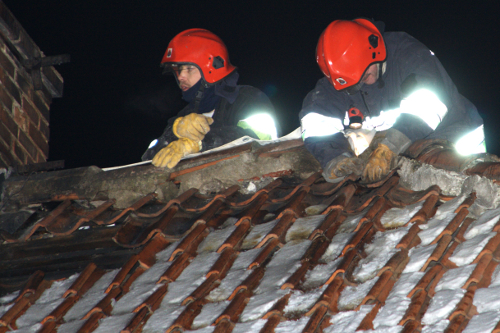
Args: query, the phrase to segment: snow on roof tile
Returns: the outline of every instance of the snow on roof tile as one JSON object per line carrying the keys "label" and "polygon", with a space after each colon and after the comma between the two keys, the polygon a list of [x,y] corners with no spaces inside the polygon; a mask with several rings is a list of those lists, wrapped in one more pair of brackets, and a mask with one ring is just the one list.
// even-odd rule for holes
{"label": "snow on roof tile", "polygon": [[[376,184],[362,184],[351,176],[336,184],[325,183],[318,172],[305,179],[280,177],[251,194],[242,194],[237,185],[208,195],[193,189],[183,192],[176,198],[163,202],[151,194],[139,198],[127,208],[115,209],[113,199],[88,202],[67,198],[56,203],[44,203],[38,211],[20,212],[21,227],[12,232],[3,232],[11,278],[1,282],[17,292],[0,299],[0,331],[79,332],[279,332],[348,332],[359,330],[374,332],[460,332],[500,329],[499,305],[492,298],[500,284],[498,263],[500,259],[499,208],[478,208],[480,200],[474,192],[453,196],[443,194],[438,185],[419,191],[408,190],[400,184],[400,176],[394,172]],[[23,286],[14,278],[30,271],[15,262],[23,262],[22,250],[33,259],[39,246],[46,263],[36,261],[37,270]],[[71,270],[83,264],[78,274],[66,279],[43,278],[60,269]],[[78,266],[58,263],[58,257],[77,253]],[[56,253],[54,248],[74,251]]]}

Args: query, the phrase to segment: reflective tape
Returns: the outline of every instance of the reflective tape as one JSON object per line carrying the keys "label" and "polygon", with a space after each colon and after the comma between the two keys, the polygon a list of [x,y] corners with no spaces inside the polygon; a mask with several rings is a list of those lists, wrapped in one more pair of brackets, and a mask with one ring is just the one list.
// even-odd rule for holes
{"label": "reflective tape", "polygon": [[401,113],[408,113],[419,117],[423,120],[434,130],[438,127],[448,110],[447,108],[434,93],[426,89],[421,89],[412,94],[406,99],[402,100],[400,105]]}
{"label": "reflective tape", "polygon": [[455,144],[456,149],[459,154],[464,155],[469,155],[474,154],[485,153],[486,149],[484,131],[484,126],[482,125],[477,128],[461,137]]}
{"label": "reflective tape", "polygon": [[269,114],[263,113],[261,114],[256,114],[248,118],[239,121],[237,125],[242,128],[249,128],[253,130],[258,137],[262,140],[268,140],[277,139],[277,130],[273,118]]}
{"label": "reflective tape", "polygon": [[379,116],[375,117],[366,117],[363,123],[363,128],[370,129],[375,129],[378,131],[386,130],[392,127],[401,113],[411,114],[420,118],[433,130],[435,130],[446,114],[448,110],[446,106],[439,99],[434,93],[426,89],[422,89],[415,92],[405,99],[402,100],[399,108],[393,110],[381,111]]}
{"label": "reflective tape", "polygon": [[301,120],[301,129],[303,141],[304,140],[309,137],[326,136],[335,134],[343,131],[344,127],[341,120],[336,118],[326,116],[313,112],[305,115]]}
{"label": "reflective tape", "polygon": [[151,147],[157,146],[155,145],[159,142],[158,141],[157,139],[154,139],[150,144],[148,147],[148,149],[153,148]]}

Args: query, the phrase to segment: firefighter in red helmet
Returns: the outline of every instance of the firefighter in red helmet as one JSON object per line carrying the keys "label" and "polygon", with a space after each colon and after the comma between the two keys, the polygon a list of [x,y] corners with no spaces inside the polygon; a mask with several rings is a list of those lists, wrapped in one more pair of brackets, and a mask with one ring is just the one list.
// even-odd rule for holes
{"label": "firefighter in red helmet", "polygon": [[[321,163],[326,181],[337,182],[353,172],[368,183],[380,180],[388,174],[393,166],[394,158],[408,148],[413,141],[425,139],[443,139],[455,144],[466,135],[471,146],[465,153],[485,153],[483,122],[474,105],[461,95],[434,53],[414,38],[403,32],[384,32],[384,23],[361,18],[350,21],[346,20],[335,20],[321,33],[316,50],[316,60],[325,77],[319,80],[315,88],[306,96],[300,113],[302,136],[306,147]],[[350,114],[356,114],[356,118],[360,123],[355,126],[347,120]]]}
{"label": "firefighter in red helmet", "polygon": [[220,38],[208,30],[200,29],[190,29],[180,33],[171,40],[161,62],[164,72],[173,73],[182,92],[183,99],[189,103],[177,116],[170,119],[163,135],[153,141],[142,157],[143,161],[152,159],[154,166],[173,168],[181,158],[189,154],[214,148],[246,135],[259,139],[273,139],[277,137],[277,131],[274,122],[274,108],[266,95],[256,88],[237,84],[239,76],[235,67],[230,62],[226,46]]}

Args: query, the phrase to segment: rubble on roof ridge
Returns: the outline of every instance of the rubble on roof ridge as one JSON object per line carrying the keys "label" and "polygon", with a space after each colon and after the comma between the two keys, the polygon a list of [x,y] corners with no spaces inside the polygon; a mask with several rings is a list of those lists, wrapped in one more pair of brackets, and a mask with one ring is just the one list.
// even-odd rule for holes
{"label": "rubble on roof ridge", "polygon": [[500,204],[500,194],[499,187],[495,182],[490,179],[476,175],[469,176],[464,174],[437,168],[431,165],[418,162],[418,161],[404,157],[400,157],[398,164],[399,168],[398,173],[400,176],[400,183],[401,185],[414,191],[419,191],[424,190],[433,185],[438,185],[443,195],[455,196],[466,195],[476,191],[477,199],[470,208],[471,215],[476,217],[482,214],[485,210],[497,208]]}

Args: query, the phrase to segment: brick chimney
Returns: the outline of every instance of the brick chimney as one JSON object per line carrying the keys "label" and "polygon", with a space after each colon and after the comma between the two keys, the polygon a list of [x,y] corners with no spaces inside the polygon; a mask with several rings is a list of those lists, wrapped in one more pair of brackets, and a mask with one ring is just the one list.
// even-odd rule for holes
{"label": "brick chimney", "polygon": [[51,65],[64,62],[56,57],[45,57],[43,53],[29,36],[4,3],[0,0],[0,168],[46,162],[49,155],[49,134],[50,106],[52,98],[61,97],[63,89],[63,80],[60,74]]}

